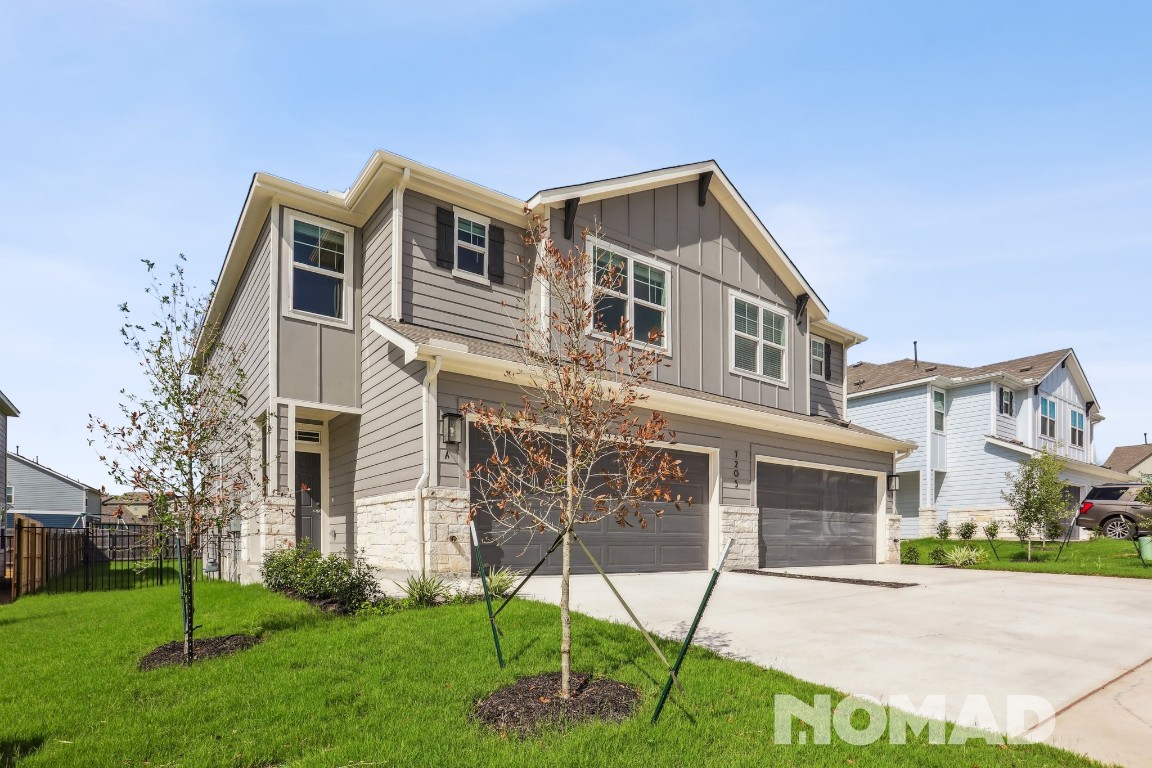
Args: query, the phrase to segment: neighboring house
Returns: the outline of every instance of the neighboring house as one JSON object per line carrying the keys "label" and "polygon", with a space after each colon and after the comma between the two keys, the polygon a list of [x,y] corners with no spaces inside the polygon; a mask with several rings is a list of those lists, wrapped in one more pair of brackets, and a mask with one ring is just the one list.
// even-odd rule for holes
{"label": "neighboring house", "polygon": [[[0,455],[7,456],[8,418],[19,417],[19,412],[10,400],[0,390]],[[11,504],[13,488],[7,482],[7,462],[0,462],[0,489],[3,489],[4,495],[3,499],[0,503],[0,513]]]}
{"label": "neighboring house", "polygon": [[126,524],[138,524],[147,522],[151,516],[152,506],[148,495],[142,492],[128,492],[115,496],[103,498],[102,504],[101,521],[114,523],[120,521]]}
{"label": "neighboring house", "polygon": [[101,496],[99,490],[64,475],[20,454],[9,452],[7,456],[7,483],[11,490],[11,500],[9,504],[9,516],[18,513],[34,519],[46,525],[72,527],[82,515],[98,518],[101,512]]}
{"label": "neighboring house", "polygon": [[1103,464],[1107,468],[1124,473],[1146,482],[1152,481],[1152,445],[1146,443],[1142,444],[1116,447]]}
{"label": "neighboring house", "polygon": [[[325,553],[363,553],[370,563],[390,569],[466,572],[474,568],[465,518],[470,501],[465,468],[485,455],[474,430],[464,429],[459,444],[441,439],[441,422],[468,401],[518,402],[519,390],[504,377],[513,356],[510,314],[521,299],[542,300],[525,268],[525,207],[545,218],[559,247],[572,247],[583,226],[599,231],[595,246],[627,263],[632,280],[615,303],[629,318],[663,329],[668,364],[647,389],[647,405],[670,416],[689,481],[677,490],[695,501],[681,513],[668,513],[647,530],[606,525],[585,535],[614,571],[690,570],[712,566],[729,535],[737,539],[731,566],[882,562],[889,558],[885,481],[904,442],[845,422],[845,349],[864,338],[828,321],[828,308],[713,161],[542,191],[525,202],[386,152],[376,152],[346,192],[323,192],[259,172],[254,176],[208,312],[208,324],[220,323],[223,341],[244,346],[249,414],[254,424],[269,424],[261,455],[269,490],[258,515],[241,523],[242,559],[250,579],[270,548],[307,539]],[[539,540],[486,549],[485,562],[523,566],[534,563]]]}
{"label": "neighboring house", "polygon": [[917,443],[918,448],[897,463],[901,486],[895,494],[895,509],[902,518],[901,531],[904,538],[932,535],[938,521],[947,519],[954,525],[969,519],[982,523],[992,519],[1006,520],[1011,512],[1001,494],[1007,487],[1006,475],[1045,447],[1067,463],[1063,478],[1074,486],[1069,505],[1078,504],[1090,486],[1127,478],[1122,474],[1094,464],[1094,427],[1105,418],[1074,351],[1064,349],[973,368],[906,359],[884,364],[856,363],[848,371],[848,411],[851,422]]}

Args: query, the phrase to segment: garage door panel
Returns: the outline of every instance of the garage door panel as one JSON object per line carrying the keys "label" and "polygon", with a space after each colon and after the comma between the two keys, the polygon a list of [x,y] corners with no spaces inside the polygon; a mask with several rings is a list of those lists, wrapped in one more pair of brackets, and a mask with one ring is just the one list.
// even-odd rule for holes
{"label": "garage door panel", "polygon": [[[686,481],[672,486],[671,495],[693,500],[692,505],[682,502],[680,511],[671,504],[642,504],[647,526],[643,528],[634,516],[627,517],[628,526],[620,526],[613,515],[594,523],[577,525],[576,533],[607,572],[649,572],[665,570],[697,570],[707,568],[709,456],[700,453],[673,451],[686,474]],[[485,563],[525,569],[534,567],[555,538],[551,533],[539,534],[526,550],[524,544],[530,537],[529,532],[517,532],[501,545],[483,543],[481,549]],[[477,429],[469,427],[469,461],[472,466],[492,453]],[[572,565],[574,573],[594,573],[595,569],[578,544],[573,544]],[[486,534],[493,529],[494,521],[486,515],[477,515],[477,531],[484,543],[488,540]],[[561,567],[561,555],[558,549],[538,573],[558,574]],[[653,512],[663,508],[664,514],[658,518]],[[476,502],[476,488],[472,487],[473,501]]]}
{"label": "garage door panel", "polygon": [[877,478],[873,476],[823,469],[761,463],[757,469],[757,498],[760,505],[761,540],[761,564],[766,567],[792,567],[875,562]]}

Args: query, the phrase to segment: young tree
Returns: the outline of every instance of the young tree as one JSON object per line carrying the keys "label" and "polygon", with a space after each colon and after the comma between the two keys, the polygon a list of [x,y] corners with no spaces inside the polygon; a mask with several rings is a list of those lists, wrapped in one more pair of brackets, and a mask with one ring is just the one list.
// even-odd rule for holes
{"label": "young tree", "polygon": [[[153,543],[159,549],[171,534],[178,537],[184,556],[181,596],[186,664],[194,660],[194,556],[204,535],[225,526],[253,503],[261,471],[252,459],[256,436],[246,410],[244,391],[246,376],[241,364],[241,350],[222,343],[217,329],[202,325],[210,297],[198,295],[186,285],[183,254],[165,280],[153,272],[155,263],[144,259],[151,283],[144,291],[155,303],[148,319],[136,317],[125,303],[119,306],[125,320],[120,332],[125,345],[137,355],[146,383],[143,395],[121,389],[121,422],[113,423],[90,415],[88,429],[104,443],[108,453],[100,455],[115,483],[143,492],[161,533]],[[211,355],[206,363],[197,354],[198,344]]]}
{"label": "young tree", "polygon": [[[526,269],[548,300],[543,309],[531,300],[523,300],[515,325],[519,365],[507,375],[522,389],[519,407],[470,403],[462,408],[494,450],[489,459],[471,468],[468,475],[480,491],[469,515],[490,514],[502,536],[520,528],[558,535],[561,543],[561,697],[570,697],[571,650],[570,591],[573,533],[578,526],[595,524],[610,516],[618,525],[647,527],[649,517],[662,515],[665,506],[692,502],[671,496],[670,485],[685,478],[679,461],[662,447],[675,441],[665,416],[640,409],[646,396],[640,391],[664,362],[661,328],[643,329],[642,338],[636,340],[631,322],[614,306],[615,296],[633,276],[627,273],[627,265],[606,250],[588,248],[587,231],[581,233],[581,245],[564,252],[549,238],[545,222],[533,215],[525,241],[537,257]],[[664,303],[668,287],[655,277],[644,285],[653,303]]]}
{"label": "young tree", "polygon": [[1006,474],[1010,487],[1001,494],[1014,511],[1012,529],[1023,545],[1027,544],[1029,562],[1032,558],[1031,537],[1037,534],[1046,538],[1052,530],[1062,526],[1069,511],[1068,483],[1060,477],[1065,463],[1058,457],[1045,449],[1019,465],[1015,471]]}

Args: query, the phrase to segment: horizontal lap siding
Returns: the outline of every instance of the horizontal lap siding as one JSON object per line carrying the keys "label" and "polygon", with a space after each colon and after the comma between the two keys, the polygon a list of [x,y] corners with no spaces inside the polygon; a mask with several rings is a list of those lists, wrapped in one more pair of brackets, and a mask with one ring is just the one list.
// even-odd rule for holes
{"label": "horizontal lap siding", "polygon": [[[362,314],[364,318],[373,316],[383,319],[391,314],[392,272],[391,252],[392,246],[393,199],[390,193],[385,200],[362,228],[364,249],[362,288]],[[364,321],[361,326],[361,337],[364,341],[371,332]]]}
{"label": "horizontal lap siding", "polygon": [[563,211],[553,211],[549,227],[558,247],[565,251],[578,244],[581,228],[632,251],[654,256],[672,267],[669,331],[671,338],[670,366],[659,370],[657,380],[805,414],[809,412],[807,376],[807,322],[788,324],[787,387],[729,373],[729,287],[776,304],[793,315],[796,300],[710,192],[703,207],[698,205],[698,184],[690,182],[578,205],[573,240],[563,239]]}
{"label": "horizontal lap siding", "polygon": [[416,324],[494,341],[510,341],[513,337],[513,318],[519,317],[519,303],[524,296],[525,268],[516,260],[526,252],[522,239],[526,223],[492,221],[492,225],[503,227],[505,235],[504,284],[485,285],[452,276],[451,270],[436,266],[436,207],[453,208],[449,204],[409,190],[404,198],[403,256],[404,260],[403,301],[405,319]]}
{"label": "horizontal lap siding", "polygon": [[1006,505],[1001,494],[1008,484],[1004,475],[1016,469],[1023,457],[1021,453],[989,443],[986,438],[989,425],[990,396],[987,383],[949,390],[947,432],[948,470],[938,475],[941,479],[935,505],[941,516],[953,508],[986,507],[997,507]]}
{"label": "horizontal lap siding", "polygon": [[367,338],[364,350],[363,415],[360,421],[356,461],[355,496],[360,498],[414,488],[422,470],[422,383],[426,364],[418,360],[405,366],[402,353],[376,336]]}
{"label": "horizontal lap siding", "polygon": [[1010,440],[1017,439],[1017,428],[1016,424],[1017,418],[1015,414],[1019,413],[1025,402],[1020,393],[1014,393],[1013,400],[1013,414],[1000,413],[1000,388],[996,387],[993,394],[996,417],[996,433],[998,437]]}
{"label": "horizontal lap siding", "polygon": [[14,488],[14,500],[11,511],[31,510],[50,512],[69,512],[82,515],[86,510],[84,490],[40,468],[30,459],[23,460],[9,456],[7,460],[7,483]]}
{"label": "horizontal lap siding", "polygon": [[5,413],[0,412],[0,460],[0,478],[0,492],[4,492],[7,484],[7,417]]}
{"label": "horizontal lap siding", "polygon": [[329,495],[331,500],[329,512],[330,526],[336,537],[331,540],[332,552],[351,556],[355,551],[353,518],[354,514],[355,482],[357,467],[357,445],[359,434],[360,416],[342,414],[329,421],[328,437],[329,441]]}
{"label": "horizontal lap siding", "polygon": [[842,409],[844,362],[844,352],[842,344],[826,340],[830,350],[830,378],[810,378],[811,394],[811,413],[840,419],[844,418]]}
{"label": "horizontal lap siding", "polygon": [[[848,406],[848,419],[856,424],[898,439],[915,442],[918,447],[907,457],[899,462],[900,472],[919,471],[924,470],[927,440],[928,397],[925,387],[918,386],[908,389],[849,398]],[[849,370],[849,379],[854,374]]]}

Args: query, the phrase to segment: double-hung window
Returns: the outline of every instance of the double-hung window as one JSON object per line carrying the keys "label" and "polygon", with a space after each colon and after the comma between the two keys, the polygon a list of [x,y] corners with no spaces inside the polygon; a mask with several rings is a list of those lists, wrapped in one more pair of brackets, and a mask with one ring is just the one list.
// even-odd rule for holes
{"label": "double-hung window", "polygon": [[455,239],[453,273],[458,276],[487,283],[488,279],[489,233],[490,219],[476,214],[456,208],[455,213]]}
{"label": "double-hung window", "polygon": [[1041,437],[1052,439],[1056,439],[1057,430],[1056,425],[1056,402],[1047,398],[1041,397],[1040,404],[1041,408],[1040,421],[1040,433]]}
{"label": "double-hung window", "polygon": [[787,365],[788,315],[783,309],[734,293],[731,299],[732,326],[731,349],[732,371],[739,374],[760,376],[782,384],[786,381]]}
{"label": "double-hung window", "polygon": [[933,389],[933,429],[938,432],[945,432],[946,401],[944,391]]}
{"label": "double-hung window", "polygon": [[11,506],[14,502],[14,487],[8,484],[5,488],[5,496],[4,501],[5,505]]}
{"label": "double-hung window", "polygon": [[813,378],[823,379],[826,378],[827,357],[827,342],[822,338],[813,335],[810,340],[811,374]]}
{"label": "double-hung window", "polygon": [[1085,414],[1074,409],[1070,411],[1070,442],[1072,446],[1083,448],[1085,431],[1084,426]]}
{"label": "double-hung window", "polygon": [[999,391],[1000,400],[999,405],[999,413],[1011,416],[1014,415],[1014,392],[1010,389],[1000,386]]}
{"label": "double-hung window", "polygon": [[631,327],[634,341],[668,349],[668,317],[671,271],[651,259],[599,241],[591,242],[593,253],[594,330],[603,333],[619,332],[625,323]]}
{"label": "double-hung window", "polygon": [[292,216],[290,221],[292,265],[290,310],[340,321],[348,321],[347,297],[351,280],[351,229],[321,220]]}

